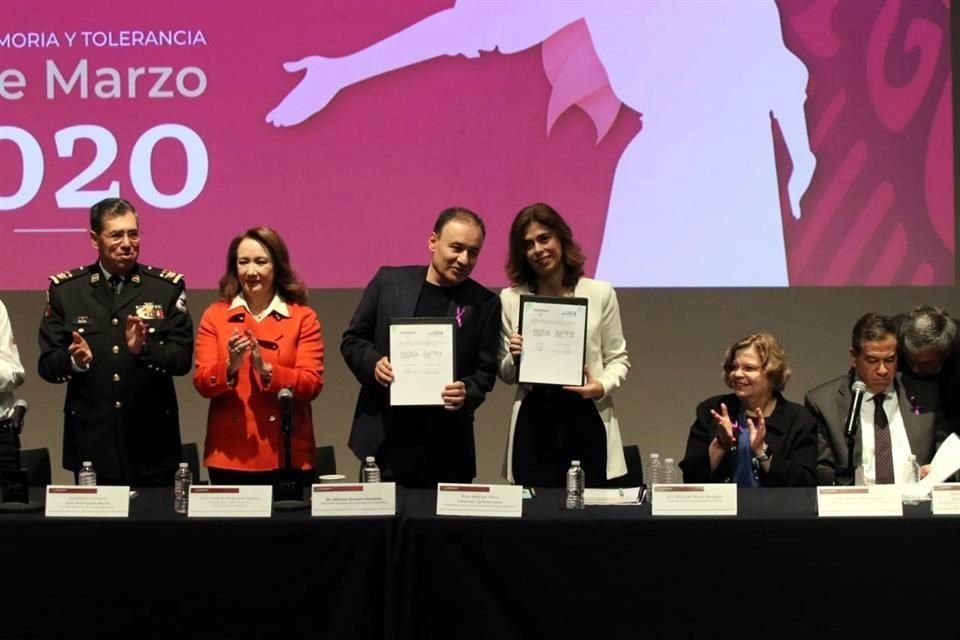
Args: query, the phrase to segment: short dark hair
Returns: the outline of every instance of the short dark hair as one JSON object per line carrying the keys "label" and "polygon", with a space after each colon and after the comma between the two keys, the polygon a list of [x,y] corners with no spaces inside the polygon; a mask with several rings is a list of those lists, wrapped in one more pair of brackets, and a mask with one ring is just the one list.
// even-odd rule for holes
{"label": "short dark hair", "polygon": [[861,351],[864,342],[872,342],[881,340],[890,335],[896,337],[897,333],[896,325],[890,317],[880,314],[871,312],[863,315],[858,319],[853,327],[851,345],[854,354],[859,355]]}
{"label": "short dark hair", "polygon": [[120,198],[106,198],[93,205],[90,210],[90,227],[93,232],[100,234],[103,229],[103,220],[107,217],[113,217],[122,216],[128,213],[132,213],[136,218],[139,227],[139,219],[136,211],[133,205],[127,200]]}
{"label": "short dark hair", "polygon": [[560,241],[563,256],[564,268],[563,285],[567,287],[575,286],[579,279],[583,276],[585,259],[581,247],[574,241],[572,230],[559,213],[546,203],[536,203],[522,209],[516,216],[510,228],[508,255],[505,267],[507,278],[515,285],[525,285],[530,286],[536,283],[537,277],[536,273],[530,265],[526,255],[525,235],[530,224],[536,222],[550,229]]}
{"label": "short dark hair", "polygon": [[944,355],[949,355],[953,350],[957,335],[957,328],[953,319],[941,308],[929,305],[922,305],[913,309],[902,321],[898,335],[898,339],[905,353],[915,354],[921,351],[932,350]]}
{"label": "short dark hair", "polygon": [[274,290],[286,302],[306,304],[307,298],[307,288],[292,269],[288,250],[283,240],[277,232],[267,227],[255,227],[234,238],[229,245],[226,263],[226,271],[219,281],[219,298],[230,302],[241,290],[237,268],[238,247],[244,239],[251,239],[263,245],[271,257],[274,271]]}
{"label": "short dark hair", "polygon": [[742,338],[729,347],[725,353],[723,366],[724,382],[728,387],[734,388],[730,375],[734,369],[733,363],[739,351],[747,348],[754,347],[762,363],[763,372],[767,377],[774,389],[782,393],[792,373],[787,364],[785,352],[780,344],[772,334],[764,332],[760,332]]}
{"label": "short dark hair", "polygon": [[438,216],[434,225],[433,232],[438,236],[440,235],[444,226],[448,223],[454,220],[462,220],[467,221],[479,227],[482,235],[485,239],[485,226],[483,221],[479,215],[470,210],[463,207],[451,207],[442,211]]}

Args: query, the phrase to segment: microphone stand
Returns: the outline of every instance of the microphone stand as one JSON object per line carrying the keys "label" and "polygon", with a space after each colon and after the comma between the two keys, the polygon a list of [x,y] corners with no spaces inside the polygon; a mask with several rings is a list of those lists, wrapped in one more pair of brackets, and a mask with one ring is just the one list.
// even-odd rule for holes
{"label": "microphone stand", "polygon": [[22,416],[20,420],[15,419],[10,432],[13,438],[14,452],[14,468],[0,471],[0,493],[2,497],[0,501],[0,513],[9,512],[34,512],[42,510],[44,505],[39,502],[30,502],[28,471],[21,466],[21,450],[20,435],[23,427]]}
{"label": "microphone stand", "polygon": [[292,511],[303,510],[309,507],[309,503],[303,499],[304,489],[303,474],[292,467],[291,441],[292,437],[292,392],[288,389],[282,389],[278,395],[282,411],[281,429],[282,449],[282,467],[278,471],[277,478],[273,486],[274,496],[273,509],[280,511]]}
{"label": "microphone stand", "polygon": [[859,411],[853,422],[853,428],[848,431],[846,435],[847,453],[846,466],[835,470],[835,484],[845,486],[849,486],[855,484],[855,477],[854,452],[857,432],[860,425]]}
{"label": "microphone stand", "polygon": [[855,484],[856,467],[854,463],[855,455],[856,436],[861,424],[861,409],[863,397],[867,390],[866,386],[860,381],[855,380],[851,371],[851,403],[847,419],[845,423],[845,438],[847,446],[847,457],[845,467],[834,468],[834,484],[844,486],[851,486]]}

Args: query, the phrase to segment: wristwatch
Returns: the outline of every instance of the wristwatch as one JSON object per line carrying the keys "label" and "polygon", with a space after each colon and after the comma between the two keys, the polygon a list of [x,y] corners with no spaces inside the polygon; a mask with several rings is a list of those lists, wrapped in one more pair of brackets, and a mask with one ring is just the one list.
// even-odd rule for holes
{"label": "wristwatch", "polygon": [[765,444],[762,453],[753,457],[754,461],[761,463],[766,461],[770,459],[771,457],[769,453],[769,448],[767,444]]}

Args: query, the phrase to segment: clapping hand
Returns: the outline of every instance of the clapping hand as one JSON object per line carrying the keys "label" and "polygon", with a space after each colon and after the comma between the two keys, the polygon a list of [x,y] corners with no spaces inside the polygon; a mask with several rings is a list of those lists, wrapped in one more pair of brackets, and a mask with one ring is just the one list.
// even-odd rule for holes
{"label": "clapping hand", "polygon": [[756,457],[763,453],[765,446],[766,425],[762,410],[758,408],[755,411],[755,420],[748,417],[747,422],[750,438],[750,447]]}
{"label": "clapping hand", "polygon": [[242,334],[235,328],[228,342],[228,350],[229,356],[228,373],[235,374],[238,370],[242,362],[245,353],[252,348],[249,330]]}
{"label": "clapping hand", "polygon": [[725,403],[720,403],[720,412],[711,409],[711,416],[713,417],[716,427],[716,438],[720,446],[729,449],[735,445],[735,441],[734,426],[730,419]]}
{"label": "clapping hand", "polygon": [[88,369],[93,360],[93,356],[92,351],[87,343],[80,333],[75,330],[72,334],[73,339],[71,343],[68,347],[68,351],[74,363],[79,367],[83,369]]}
{"label": "clapping hand", "polygon": [[147,326],[142,319],[134,315],[128,315],[126,320],[125,329],[125,339],[128,350],[132,353],[137,354],[142,351],[147,338],[148,330]]}

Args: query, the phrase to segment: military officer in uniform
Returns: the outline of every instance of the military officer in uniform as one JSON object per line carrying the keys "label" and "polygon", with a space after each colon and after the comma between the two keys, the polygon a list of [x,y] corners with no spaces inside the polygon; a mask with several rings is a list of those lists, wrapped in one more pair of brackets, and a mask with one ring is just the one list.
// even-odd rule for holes
{"label": "military officer in uniform", "polygon": [[138,264],[140,237],[139,221],[134,206],[120,198],[107,198],[90,208],[90,240],[100,256],[95,264],[51,276],[45,313],[39,331],[39,374],[50,383],[67,383],[62,466],[77,473],[83,461],[92,461],[100,484],[126,484],[143,487],[171,485],[180,456],[179,416],[173,376],[189,373],[192,360],[193,326],[186,305],[185,287],[182,274]]}

